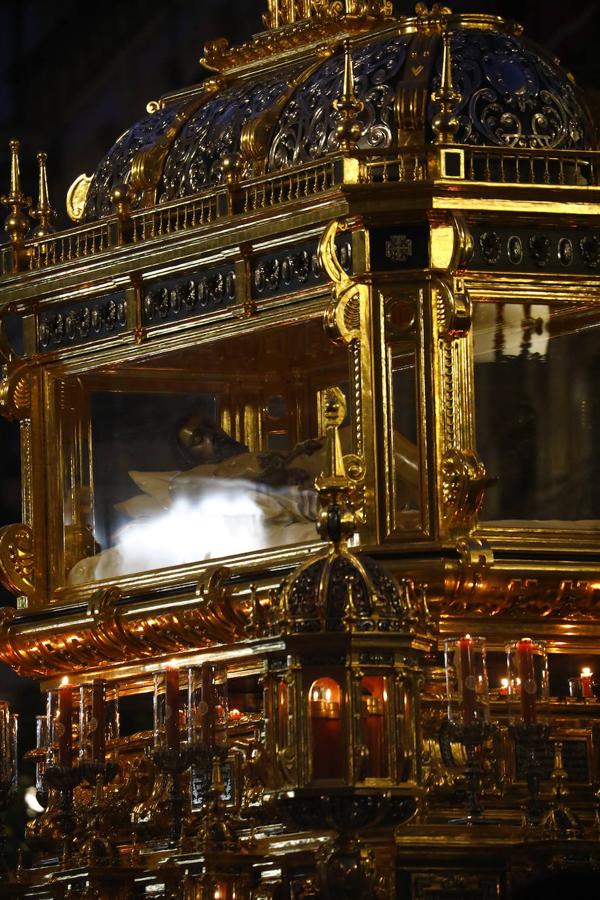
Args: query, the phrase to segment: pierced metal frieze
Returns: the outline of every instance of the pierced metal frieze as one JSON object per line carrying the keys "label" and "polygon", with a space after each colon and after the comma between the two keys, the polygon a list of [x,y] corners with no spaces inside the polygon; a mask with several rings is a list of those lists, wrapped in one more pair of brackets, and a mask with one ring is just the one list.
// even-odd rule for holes
{"label": "pierced metal frieze", "polygon": [[235,300],[235,272],[233,267],[222,267],[202,273],[191,274],[183,278],[164,280],[147,286],[143,292],[142,307],[142,319],[144,326],[157,325],[164,321],[180,320],[200,315],[230,306]]}
{"label": "pierced metal frieze", "polygon": [[180,105],[170,105],[144,117],[120,137],[97,167],[87,195],[83,221],[91,221],[111,214],[112,210],[111,192],[114,187],[129,180],[133,158],[137,152],[154,144],[161,136],[173,121],[180,109]]}
{"label": "pierced metal frieze", "polygon": [[99,340],[114,334],[128,330],[128,313],[127,302],[124,291],[114,294],[95,298],[75,304],[64,304],[48,313],[40,313],[36,318],[38,352],[49,352],[55,349],[71,345],[79,345]]}
{"label": "pierced metal frieze", "polygon": [[[251,293],[254,300],[309,288],[314,285],[326,283],[327,278],[318,259],[317,248],[318,242],[314,240],[301,246],[290,247],[278,252],[259,256],[252,264],[251,279]],[[340,236],[336,241],[340,263],[347,273],[352,272],[352,246],[350,236]]]}
{"label": "pierced metal frieze", "polygon": [[[337,148],[336,126],[339,122],[332,101],[342,94],[343,68],[343,54],[338,54],[323,64],[315,74],[300,86],[289,102],[280,118],[272,139],[269,155],[269,170],[276,171],[317,159]],[[411,36],[400,36],[390,40],[367,45],[353,52],[354,84],[357,98],[365,105],[357,120],[363,131],[358,143],[359,148],[384,150],[395,144],[395,83],[400,77],[406,61]]]}
{"label": "pierced metal frieze", "polygon": [[224,183],[223,158],[239,152],[243,127],[246,122],[270,107],[281,94],[286,90],[288,79],[292,79],[298,70],[298,66],[267,81],[261,80],[244,81],[231,87],[200,107],[191,117],[174,143],[166,162],[159,197],[163,202],[192,194],[208,186]]}
{"label": "pierced metal frieze", "polygon": [[[453,84],[461,98],[455,110],[459,123],[456,141],[462,144],[496,145],[519,148],[548,149],[579,149],[590,145],[591,126],[567,76],[555,63],[531,50],[525,41],[516,36],[466,28],[452,33],[452,56]],[[433,82],[434,91],[440,85],[442,59],[440,50]],[[432,100],[427,113],[430,125],[437,109]]]}
{"label": "pierced metal frieze", "polygon": [[482,226],[474,225],[473,229],[474,241],[474,253],[468,267],[472,269],[488,269],[533,271],[544,270],[557,273],[590,274],[597,270],[600,265],[600,231],[577,229],[570,230],[555,228],[524,229],[517,234],[515,229]]}

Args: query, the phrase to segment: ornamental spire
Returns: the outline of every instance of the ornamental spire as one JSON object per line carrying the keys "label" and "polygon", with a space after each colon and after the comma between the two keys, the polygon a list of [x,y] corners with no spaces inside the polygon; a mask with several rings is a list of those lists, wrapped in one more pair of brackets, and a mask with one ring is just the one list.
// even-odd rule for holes
{"label": "ornamental spire", "polygon": [[440,88],[432,93],[432,100],[440,106],[432,122],[432,128],[436,136],[435,143],[452,143],[459,128],[459,121],[454,112],[454,108],[461,98],[461,94],[455,90],[452,81],[451,40],[451,33],[445,29],[442,35],[443,45],[442,68]]}
{"label": "ornamental spire", "polygon": [[358,482],[349,476],[342,451],[339,431],[346,414],[346,400],[340,388],[334,386],[325,389],[320,395],[320,430],[325,435],[325,465],[323,473],[317,478],[315,484],[319,497],[321,508],[317,524],[317,529],[321,538],[330,541],[337,546],[346,544],[348,538],[354,533],[356,526],[356,516],[352,507],[352,499]]}
{"label": "ornamental spire", "polygon": [[38,238],[44,237],[55,232],[52,222],[55,216],[55,211],[50,203],[49,196],[47,176],[47,154],[40,152],[37,156],[39,168],[39,191],[37,207],[32,214],[39,221],[34,231],[34,236]]}
{"label": "ornamental spire", "polygon": [[30,226],[30,220],[26,213],[31,205],[31,199],[24,195],[21,188],[21,183],[19,157],[19,140],[11,140],[9,144],[11,155],[10,186],[10,193],[0,199],[1,203],[9,207],[9,213],[5,221],[4,226],[13,244],[17,244],[25,238]]}
{"label": "ornamental spire", "polygon": [[350,152],[355,149],[362,133],[362,129],[357,119],[364,107],[364,103],[356,98],[354,79],[353,65],[350,40],[346,39],[344,43],[344,71],[342,95],[333,101],[334,108],[341,118],[336,130],[340,148],[344,152]]}

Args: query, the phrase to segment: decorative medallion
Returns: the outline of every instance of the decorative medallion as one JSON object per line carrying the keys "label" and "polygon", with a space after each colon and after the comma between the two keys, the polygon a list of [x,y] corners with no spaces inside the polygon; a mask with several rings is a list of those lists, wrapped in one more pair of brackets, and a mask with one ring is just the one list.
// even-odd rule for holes
{"label": "decorative medallion", "polygon": [[581,256],[586,266],[586,267],[596,269],[600,262],[600,240],[595,234],[581,238],[579,245]]}
{"label": "decorative medallion", "polygon": [[507,245],[507,255],[509,260],[512,264],[517,265],[521,263],[523,258],[523,244],[521,238],[517,235],[513,235],[508,238]]}
{"label": "decorative medallion", "polygon": [[485,260],[490,264],[494,264],[498,262],[501,256],[502,244],[500,237],[496,232],[483,232],[480,237],[479,242],[481,253]]}
{"label": "decorative medallion", "polygon": [[412,240],[406,235],[391,235],[385,245],[385,254],[387,258],[395,262],[406,262],[413,256],[413,249]]}
{"label": "decorative medallion", "polygon": [[533,234],[529,239],[529,249],[532,257],[538,267],[545,267],[550,259],[551,253],[551,246],[550,239],[544,235],[540,234]]}
{"label": "decorative medallion", "polygon": [[574,250],[572,241],[568,238],[560,238],[558,242],[557,254],[560,262],[563,266],[567,267],[571,266],[573,262]]}

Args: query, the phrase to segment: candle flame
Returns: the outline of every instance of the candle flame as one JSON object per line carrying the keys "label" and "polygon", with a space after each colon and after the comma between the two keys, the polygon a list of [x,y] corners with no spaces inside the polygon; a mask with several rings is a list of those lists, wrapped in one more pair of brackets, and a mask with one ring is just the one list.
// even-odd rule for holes
{"label": "candle flame", "polygon": [[61,687],[68,686],[70,682],[68,676],[65,675],[62,679],[61,682]]}
{"label": "candle flame", "polygon": [[326,702],[330,702],[331,701],[332,693],[330,688],[327,688],[325,692],[325,698]]}
{"label": "candle flame", "polygon": [[504,688],[508,688],[509,684],[509,679],[507,678],[502,678],[501,681],[501,687]]}
{"label": "candle flame", "polygon": [[312,698],[314,702],[317,702],[319,699],[319,692],[316,688],[313,692]]}
{"label": "candle flame", "polygon": [[581,677],[587,678],[592,676],[592,672],[590,668],[588,667],[584,667],[581,671]]}
{"label": "candle flame", "polygon": [[171,669],[175,669],[179,668],[179,663],[177,660],[173,659],[166,662],[164,663],[164,667],[167,668]]}

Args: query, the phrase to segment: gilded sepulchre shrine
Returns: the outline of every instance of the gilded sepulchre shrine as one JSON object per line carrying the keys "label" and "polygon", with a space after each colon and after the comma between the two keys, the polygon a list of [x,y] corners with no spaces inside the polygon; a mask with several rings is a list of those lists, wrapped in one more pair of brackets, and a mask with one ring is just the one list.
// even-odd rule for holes
{"label": "gilded sepulchre shrine", "polygon": [[[0,896],[12,898],[291,900],[298,898],[445,900],[538,897],[545,878],[600,870],[600,225],[599,155],[591,116],[574,79],[509,20],[419,4],[409,17],[385,0],[269,0],[262,31],[240,47],[218,39],[204,47],[205,81],[161,97],[67,193],[70,228],[56,231],[45,153],[39,153],[39,188],[28,198],[15,139],[4,178],[7,242],[0,247],[0,413],[21,426],[22,520],[0,529],[0,576],[17,600],[0,611],[0,659],[18,673],[38,679],[46,707],[25,757],[35,765],[37,814],[26,826],[31,855],[2,876]],[[17,779],[16,715],[0,701],[0,804],[8,805]]]}

